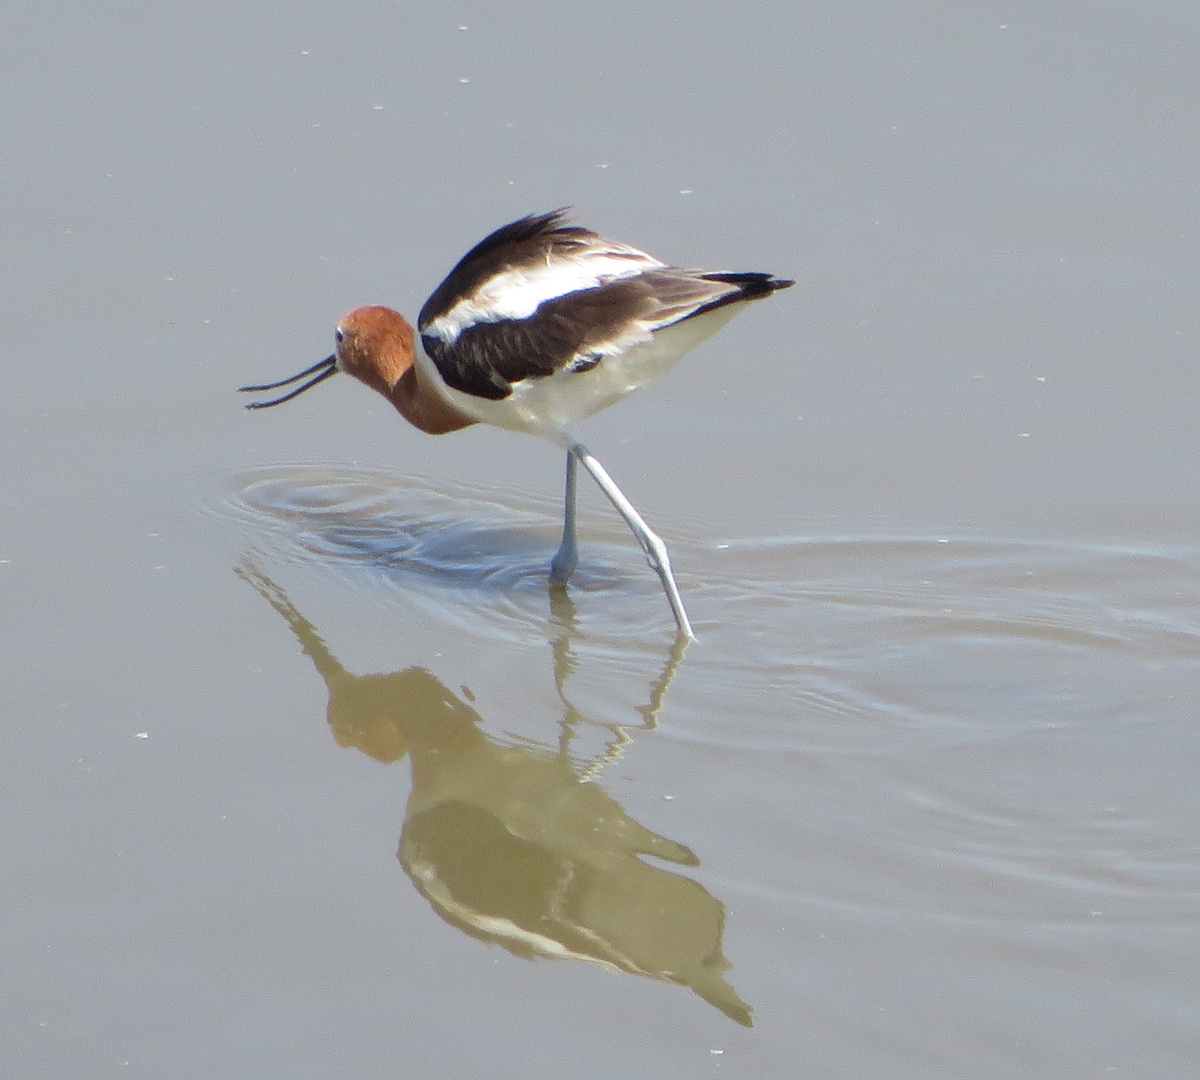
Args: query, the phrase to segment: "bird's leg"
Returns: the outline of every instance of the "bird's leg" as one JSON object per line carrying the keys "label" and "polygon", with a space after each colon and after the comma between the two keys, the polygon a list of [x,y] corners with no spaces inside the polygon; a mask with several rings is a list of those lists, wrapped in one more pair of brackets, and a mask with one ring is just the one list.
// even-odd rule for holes
{"label": "bird's leg", "polygon": [[560,586],[566,584],[577,566],[578,552],[576,537],[576,515],[577,461],[572,449],[568,449],[567,454],[562,541],[551,562],[550,579],[552,585]]}
{"label": "bird's leg", "polygon": [[582,443],[571,443],[568,455],[581,462],[629,526],[641,545],[650,566],[658,575],[665,591],[680,633],[688,640],[695,640],[672,570],[666,546],[660,537],[651,530],[638,512],[620,490],[598,460],[591,455]]}

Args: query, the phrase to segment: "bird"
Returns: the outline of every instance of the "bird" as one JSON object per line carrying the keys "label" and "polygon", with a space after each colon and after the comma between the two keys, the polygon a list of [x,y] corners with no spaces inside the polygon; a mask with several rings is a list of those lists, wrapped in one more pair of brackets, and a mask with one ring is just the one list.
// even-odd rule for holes
{"label": "bird", "polygon": [[573,434],[574,425],[651,382],[745,307],[795,283],[763,272],[715,272],[670,266],[644,252],[569,222],[565,208],[525,216],[494,231],[467,252],[421,307],[415,330],[400,313],[383,306],[358,307],[342,318],[335,331],[335,352],[286,380],[238,388],[242,392],[266,392],[308,380],[275,399],[248,403],[248,410],[282,405],[341,370],[387,398],[407,421],[425,433],[443,434],[481,423],[546,438],[567,452],[563,537],[550,565],[550,584],[564,588],[578,564],[576,521],[577,464],[582,464],[627,523],[662,584],[680,635],[690,643],[695,637],[673,573],[667,549],[594,456]]}

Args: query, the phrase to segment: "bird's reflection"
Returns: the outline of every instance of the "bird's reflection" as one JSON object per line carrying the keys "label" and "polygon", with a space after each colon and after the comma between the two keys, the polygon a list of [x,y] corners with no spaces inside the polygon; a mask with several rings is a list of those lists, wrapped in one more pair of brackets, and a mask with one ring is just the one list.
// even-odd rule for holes
{"label": "bird's reflection", "polygon": [[[603,755],[580,769],[568,752],[574,730],[584,718],[569,701],[565,688],[574,663],[570,647],[575,615],[565,591],[552,592],[553,612],[563,632],[553,644],[556,685],[564,706],[558,749],[498,744],[483,734],[481,715],[428,671],[416,666],[394,674],[355,675],[345,669],[281,589],[254,565],[245,563],[236,571],[284,617],[328,686],[328,720],[336,742],[390,764],[409,752],[413,778],[398,855],[405,872],[442,918],[468,934],[524,957],[575,958],[687,986],[738,1023],[751,1027],[751,1009],[723,978],[730,965],[722,953],[724,906],[696,881],[642,860],[644,855],[688,867],[700,862],[686,846],[657,835],[632,819],[594,780],[604,763],[618,756],[630,737],[626,728],[617,728]],[[686,643],[681,636],[651,690],[638,727],[652,727]]]}

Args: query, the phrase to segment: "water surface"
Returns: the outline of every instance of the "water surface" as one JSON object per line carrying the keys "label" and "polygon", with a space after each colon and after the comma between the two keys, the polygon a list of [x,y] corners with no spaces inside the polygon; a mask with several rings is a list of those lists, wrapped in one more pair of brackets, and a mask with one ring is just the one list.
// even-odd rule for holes
{"label": "water surface", "polygon": [[[1197,492],[1197,14],[1189,4],[892,5],[863,4],[463,6],[456,11],[143,5],[98,13],[73,3],[5,10],[0,321],[8,362],[0,412],[0,742],[0,1035],[7,1077],[49,1077],[886,1077],[891,1080],[1195,1076],[1200,1044],[1196,1011],[1200,508]],[[794,276],[798,286],[748,311],[652,388],[590,422],[581,435],[669,545],[700,641],[682,649],[659,585],[623,524],[594,490],[583,493],[579,575],[566,595],[547,589],[545,568],[557,542],[561,453],[534,440],[478,428],[436,440],[407,429],[383,400],[340,378],[269,414],[244,413],[234,387],[284,376],[329,354],[336,319],[356,304],[386,303],[412,313],[468,245],[507,219],[571,203],[585,222],[672,262]]]}

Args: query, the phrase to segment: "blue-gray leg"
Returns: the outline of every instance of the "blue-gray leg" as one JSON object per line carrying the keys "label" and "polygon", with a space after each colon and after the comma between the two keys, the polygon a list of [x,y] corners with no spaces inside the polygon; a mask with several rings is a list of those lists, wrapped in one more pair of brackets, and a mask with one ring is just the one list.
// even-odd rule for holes
{"label": "blue-gray leg", "polygon": [[551,562],[550,579],[552,584],[558,586],[565,585],[576,568],[578,560],[578,550],[576,538],[576,514],[577,462],[572,448],[567,451],[563,533],[561,543]]}
{"label": "blue-gray leg", "polygon": [[[564,541],[555,557],[556,564],[569,547],[570,569],[574,568],[577,555],[575,544],[574,509],[574,460],[581,462],[627,523],[642,547],[649,564],[659,577],[665,591],[680,633],[688,640],[695,640],[671,567],[665,543],[649,527],[602,466],[581,443],[572,443],[568,453],[567,503],[569,516],[564,526]],[[566,581],[566,577],[556,580],[554,566],[552,562],[551,580]]]}

